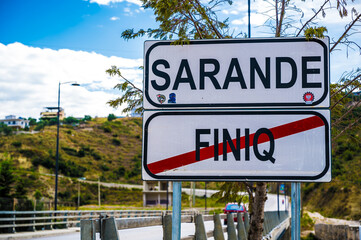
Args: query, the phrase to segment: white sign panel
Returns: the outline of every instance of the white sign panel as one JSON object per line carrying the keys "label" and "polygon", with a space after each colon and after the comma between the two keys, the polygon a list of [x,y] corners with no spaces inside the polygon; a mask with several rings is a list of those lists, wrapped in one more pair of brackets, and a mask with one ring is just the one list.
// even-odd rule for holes
{"label": "white sign panel", "polygon": [[321,107],[325,108],[329,107],[329,38],[307,40],[303,38],[273,38],[271,39],[240,39],[218,40],[196,40],[184,45],[172,45],[170,41],[146,41],[144,48],[144,109],[221,108],[227,107],[268,108],[282,107],[287,108]]}
{"label": "white sign panel", "polygon": [[161,111],[157,112],[149,111],[144,111],[143,152],[143,169],[142,174],[143,180],[173,180],[250,181],[318,181],[323,182],[331,180],[330,128],[330,110],[303,111],[228,111],[221,111]]}

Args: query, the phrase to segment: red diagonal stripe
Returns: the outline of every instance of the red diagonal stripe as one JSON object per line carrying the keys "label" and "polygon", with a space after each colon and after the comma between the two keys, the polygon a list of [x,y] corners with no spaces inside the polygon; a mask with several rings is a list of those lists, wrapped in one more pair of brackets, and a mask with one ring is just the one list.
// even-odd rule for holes
{"label": "red diagonal stripe", "polygon": [[[322,119],[317,116],[307,118],[303,119],[293,122],[282,125],[269,129],[274,135],[274,139],[278,139],[305,131],[313,129],[319,127],[324,126]],[[156,174],[173,169],[194,163],[199,162],[195,160],[196,155],[194,150],[190,152],[186,153],[175,156],[158,161],[147,165],[149,170],[154,174]],[[214,158],[214,145],[200,149],[200,161],[205,160],[210,158]],[[265,134],[261,134],[258,140],[259,144],[270,141]],[[219,155],[223,155],[223,143],[219,143],[218,146],[219,151]],[[250,134],[249,141],[249,145],[253,147],[253,141],[254,133]],[[245,138],[244,135],[241,139],[241,149],[245,148]],[[228,144],[227,149],[227,153],[232,152]],[[233,139],[234,146],[236,143],[236,139]]]}

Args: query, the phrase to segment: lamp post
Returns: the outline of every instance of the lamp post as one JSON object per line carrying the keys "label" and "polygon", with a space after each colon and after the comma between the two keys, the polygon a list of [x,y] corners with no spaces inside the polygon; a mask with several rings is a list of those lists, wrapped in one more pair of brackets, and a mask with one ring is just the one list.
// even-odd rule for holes
{"label": "lamp post", "polygon": [[57,124],[57,130],[56,149],[56,157],[55,176],[55,189],[54,204],[54,208],[55,212],[57,209],[57,205],[58,179],[58,170],[59,164],[58,166],[59,158],[59,135],[60,117],[60,88],[61,84],[70,84],[73,86],[79,86],[81,85],[76,82],[62,82],[64,83],[59,82],[58,89],[58,99]]}

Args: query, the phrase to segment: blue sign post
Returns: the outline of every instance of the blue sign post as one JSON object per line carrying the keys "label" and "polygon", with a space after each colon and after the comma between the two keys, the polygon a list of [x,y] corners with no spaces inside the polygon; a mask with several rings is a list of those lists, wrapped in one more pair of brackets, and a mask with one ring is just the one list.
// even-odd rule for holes
{"label": "blue sign post", "polygon": [[300,182],[296,182],[291,184],[291,234],[291,239],[294,240],[300,240],[300,235],[301,231],[300,227],[301,199],[301,184]]}
{"label": "blue sign post", "polygon": [[173,182],[173,202],[172,229],[172,240],[180,240],[181,236],[181,188],[182,182]]}

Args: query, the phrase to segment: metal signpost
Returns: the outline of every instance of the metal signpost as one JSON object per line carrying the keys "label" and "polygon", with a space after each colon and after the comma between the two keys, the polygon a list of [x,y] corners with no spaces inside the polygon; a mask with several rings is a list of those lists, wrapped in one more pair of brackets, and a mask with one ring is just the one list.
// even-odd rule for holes
{"label": "metal signpost", "polygon": [[[194,40],[184,45],[172,45],[172,41],[146,41],[144,45],[144,86],[143,151],[142,174],[143,180],[174,180],[173,240],[180,240],[180,201],[181,181],[264,181],[297,182],[292,189],[292,201],[300,198],[300,182],[331,182],[330,105],[329,76],[329,39],[279,38],[262,39]],[[300,200],[291,205],[298,208],[292,216],[299,220]],[[297,239],[300,229],[292,226],[293,239]]]}

